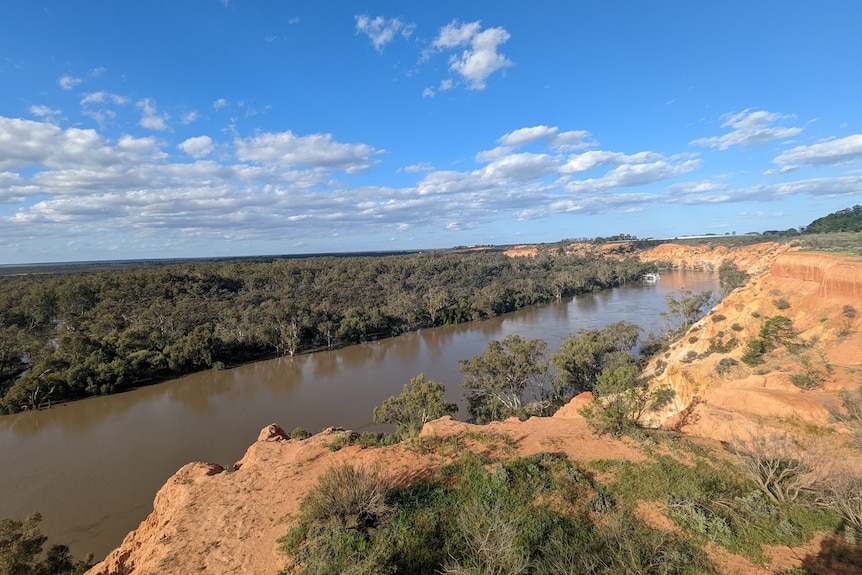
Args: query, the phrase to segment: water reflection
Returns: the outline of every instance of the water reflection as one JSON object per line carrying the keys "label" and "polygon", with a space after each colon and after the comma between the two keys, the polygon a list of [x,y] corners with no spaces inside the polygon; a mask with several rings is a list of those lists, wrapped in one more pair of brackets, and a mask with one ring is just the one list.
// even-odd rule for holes
{"label": "water reflection", "polygon": [[190,461],[212,461],[228,466],[239,459],[262,427],[275,421],[288,429],[299,426],[314,432],[332,424],[360,430],[380,428],[372,423],[372,409],[420,373],[447,385],[447,400],[464,404],[458,361],[482,352],[490,339],[500,339],[513,334],[546,340],[550,353],[557,350],[561,341],[577,330],[599,327],[621,320],[637,322],[648,331],[658,328],[666,294],[686,288],[696,291],[715,288],[715,277],[697,272],[668,273],[658,284],[631,284],[612,291],[591,294],[474,323],[431,329],[347,348],[261,362],[221,371],[209,371],[116,395],[85,400],[39,412],[0,417],[0,451],[4,463],[0,477],[0,493],[16,495],[0,498],[0,517],[20,517],[38,510],[45,517],[43,529],[52,539],[69,544],[76,556],[93,550],[100,557],[117,545],[150,512],[154,493],[177,468]]}

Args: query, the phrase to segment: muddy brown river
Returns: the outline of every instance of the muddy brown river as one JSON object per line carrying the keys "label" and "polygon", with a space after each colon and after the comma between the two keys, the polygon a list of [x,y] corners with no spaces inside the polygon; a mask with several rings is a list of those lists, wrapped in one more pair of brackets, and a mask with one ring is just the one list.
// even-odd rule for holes
{"label": "muddy brown river", "polygon": [[223,371],[209,371],[116,395],[87,399],[42,411],[0,417],[0,518],[21,517],[37,511],[43,515],[42,529],[52,543],[66,543],[77,558],[91,551],[99,561],[150,513],[155,492],[179,467],[191,461],[215,462],[227,467],[239,459],[264,426],[274,422],[289,430],[299,426],[313,432],[335,425],[360,431],[382,429],[372,424],[372,410],[419,373],[446,384],[448,399],[462,403],[461,418],[465,418],[458,360],[481,353],[489,341],[513,334],[546,340],[550,354],[556,352],[561,341],[580,328],[598,328],[623,319],[639,324],[647,331],[661,331],[660,312],[666,310],[665,294],[718,289],[716,275],[699,272],[666,272],[656,284],[637,282],[623,287],[511,313],[487,321],[430,329],[343,349],[255,363]]}

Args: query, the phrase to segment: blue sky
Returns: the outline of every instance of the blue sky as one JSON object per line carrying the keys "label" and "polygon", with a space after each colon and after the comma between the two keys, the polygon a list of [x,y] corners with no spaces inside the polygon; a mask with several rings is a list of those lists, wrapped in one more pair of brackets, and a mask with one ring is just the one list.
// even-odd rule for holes
{"label": "blue sky", "polygon": [[595,1],[396,2],[188,0],[30,0],[5,3],[0,20],[0,263],[364,251],[539,242],[627,233],[643,237],[760,231],[801,226],[833,211],[862,203],[862,40],[862,3],[854,1]]}

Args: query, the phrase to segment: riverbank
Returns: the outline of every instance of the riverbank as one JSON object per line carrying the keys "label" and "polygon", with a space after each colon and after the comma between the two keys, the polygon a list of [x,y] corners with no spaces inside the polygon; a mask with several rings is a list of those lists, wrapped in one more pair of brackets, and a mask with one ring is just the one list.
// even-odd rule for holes
{"label": "riverbank", "polygon": [[[331,428],[305,441],[287,440],[278,429],[267,427],[231,472],[217,466],[195,463],[182,468],[159,492],[153,513],[91,574],[163,572],[274,572],[284,566],[287,560],[275,543],[298,508],[298,503],[323,471],[341,462],[364,463],[389,470],[407,484],[432,472],[447,458],[455,458],[466,449],[504,460],[551,450],[588,466],[594,461],[645,462],[659,450],[675,451],[672,435],[645,446],[630,439],[594,438],[577,409],[586,400],[577,398],[553,417],[495,423],[484,427],[471,426],[445,418],[426,425],[421,442],[381,448],[347,447],[334,452],[328,447],[340,430]],[[858,383],[859,361],[846,353],[849,348],[859,349],[862,318],[847,311],[852,306],[862,273],[862,263],[841,261],[837,265],[823,265],[827,258],[819,256],[776,255],[775,263],[731,295],[669,350],[662,374],[676,388],[680,399],[673,413],[665,413],[662,422],[700,437],[694,454],[719,462],[731,458],[721,443],[735,424],[746,420],[817,444],[840,460],[862,466],[858,452],[849,447],[846,425],[823,417],[827,397],[836,405],[841,392]],[[792,358],[785,350],[775,350],[765,360],[767,372],[753,380],[743,374],[714,377],[715,365],[728,358],[737,360],[747,339],[755,337],[765,315],[782,313],[798,327],[798,336],[814,343],[834,368],[816,391],[799,388],[789,381],[793,371],[781,368]],[[795,546],[763,547],[764,565],[709,544],[706,551],[721,574],[762,575],[801,567],[816,568],[818,573],[850,572],[833,569],[835,536],[821,533]],[[672,532],[678,528],[658,501],[645,501],[638,509],[656,529]],[[729,350],[704,354],[712,339],[725,338],[734,332],[743,345]],[[740,402],[722,401],[749,389],[758,394]],[[695,382],[695,392],[671,378],[685,373],[687,383]],[[839,269],[843,287],[838,288],[829,269]],[[770,402],[780,392],[794,401]],[[685,413],[684,422],[671,417]],[[729,324],[739,324],[742,329],[732,330]]]}

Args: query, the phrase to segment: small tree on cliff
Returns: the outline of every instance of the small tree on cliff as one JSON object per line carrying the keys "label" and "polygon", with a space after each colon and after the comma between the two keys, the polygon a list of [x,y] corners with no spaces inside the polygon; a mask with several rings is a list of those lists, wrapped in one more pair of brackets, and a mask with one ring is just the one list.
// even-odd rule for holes
{"label": "small tree on cliff", "polygon": [[749,281],[750,276],[746,271],[740,270],[732,260],[728,259],[722,262],[718,269],[721,295],[724,298],[737,288],[745,285]]}
{"label": "small tree on cliff", "polygon": [[513,416],[519,416],[524,413],[525,397],[528,393],[534,399],[541,398],[549,363],[545,356],[546,342],[539,339],[526,340],[516,335],[510,335],[502,340],[489,342],[486,351],[468,360],[460,359],[460,370],[465,376],[463,383],[470,413],[480,424]]}
{"label": "small tree on cliff", "polygon": [[639,377],[639,370],[635,362],[606,367],[597,377],[597,382],[593,392],[596,397],[591,403],[580,411],[592,429],[599,434],[607,433],[616,436],[638,427],[640,418],[648,412],[660,409],[669,403],[675,396],[675,392],[669,387],[650,389],[647,381]]}
{"label": "small tree on cliff", "polygon": [[424,374],[420,374],[410,380],[409,385],[405,385],[402,393],[398,396],[393,396],[386,400],[381,407],[374,408],[373,417],[375,423],[387,423],[396,425],[396,434],[402,439],[418,436],[425,423],[446,415],[454,415],[458,410],[458,406],[445,400],[445,386],[435,381],[426,379]]}

